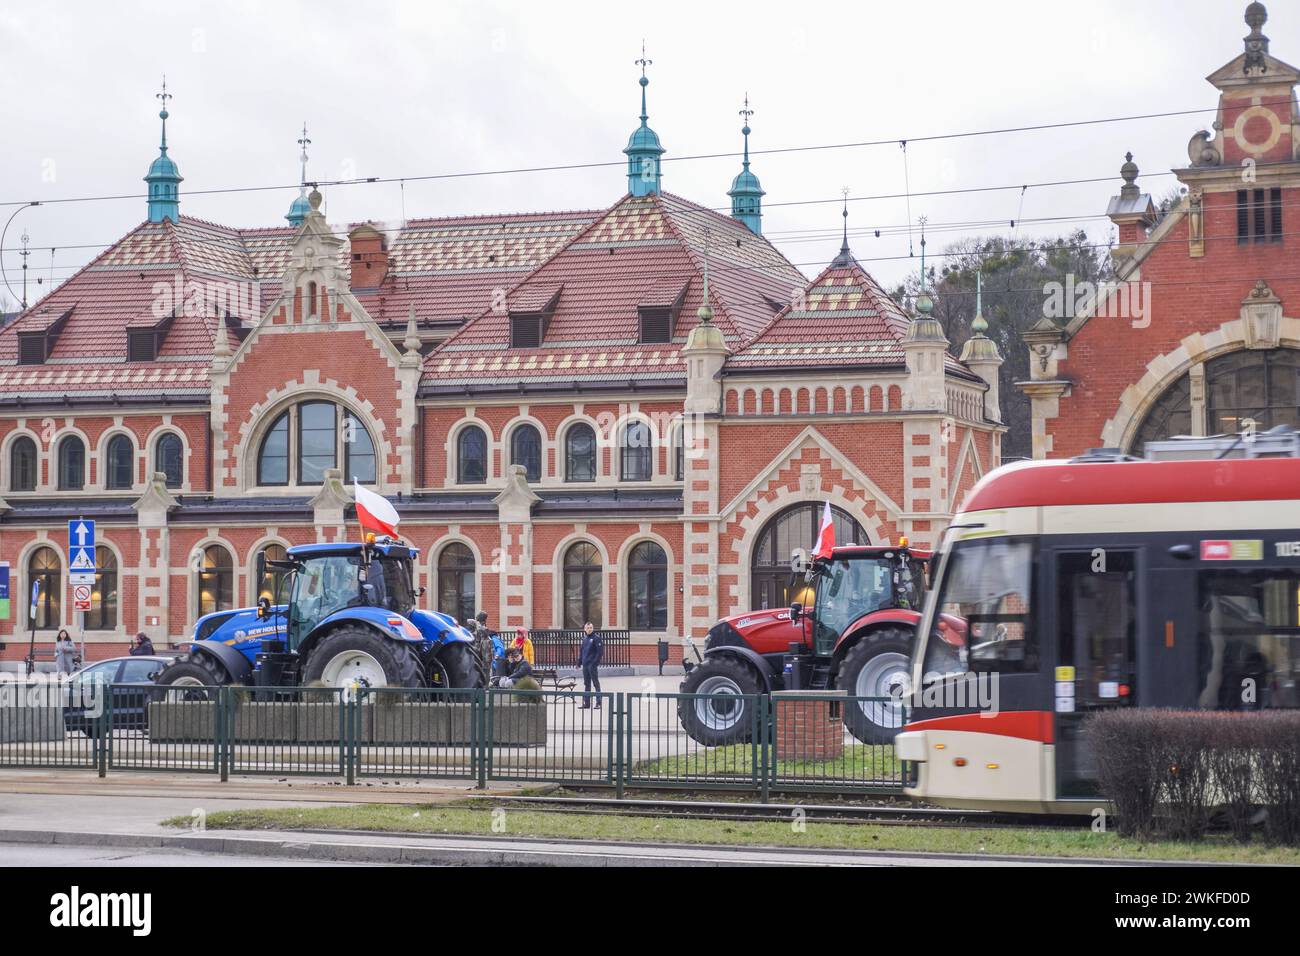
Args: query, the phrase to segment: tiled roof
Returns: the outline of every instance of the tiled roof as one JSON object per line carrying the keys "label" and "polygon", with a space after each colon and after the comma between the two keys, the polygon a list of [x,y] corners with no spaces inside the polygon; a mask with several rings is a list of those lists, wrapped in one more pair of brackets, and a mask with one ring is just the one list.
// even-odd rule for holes
{"label": "tiled roof", "polygon": [[[805,284],[803,276],[766,240],[750,232],[743,224],[669,193],[640,197],[626,196],[508,293],[506,302],[535,302],[561,287],[541,348],[511,349],[509,310],[488,307],[427,357],[423,386],[428,389],[553,382],[620,381],[650,382],[681,378],[685,370],[679,351],[694,324],[703,295],[706,245],[714,320],[732,348],[738,348],[771,321],[774,301],[784,303]],[[680,302],[672,343],[639,344],[640,307],[672,305]]]}
{"label": "tiled roof", "polygon": [[[0,399],[50,393],[93,397],[157,393],[200,395],[208,390],[207,370],[212,352],[215,320],[208,305],[251,326],[277,298],[292,239],[298,231],[292,227],[238,229],[184,216],[178,222],[142,223],[19,318],[0,329]],[[404,324],[413,303],[420,321],[460,323],[491,305],[497,292],[513,287],[533,268],[600,215],[597,211],[416,219],[397,231],[388,250],[394,261],[386,283],[357,297],[380,323]],[[44,330],[72,310],[45,365],[17,366],[17,332]],[[166,330],[157,362],[127,362],[127,330],[154,327],[176,304],[182,308]],[[185,314],[193,283],[208,291],[202,314]],[[345,271],[349,254],[346,244],[341,254]]]}
{"label": "tiled roof", "polygon": [[[727,371],[770,368],[899,367],[906,365],[902,343],[911,322],[900,307],[862,266],[850,258],[848,264],[833,263],[805,288],[802,303],[797,300],[775,317],[750,343],[727,359]],[[948,354],[946,364],[951,371],[972,375],[957,359]]]}

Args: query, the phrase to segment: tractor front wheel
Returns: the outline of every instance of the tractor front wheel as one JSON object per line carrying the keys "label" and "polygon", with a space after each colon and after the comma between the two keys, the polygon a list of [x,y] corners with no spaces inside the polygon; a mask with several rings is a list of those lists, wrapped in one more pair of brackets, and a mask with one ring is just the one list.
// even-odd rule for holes
{"label": "tractor front wheel", "polygon": [[328,687],[418,687],[422,684],[420,660],[415,650],[407,644],[382,635],[366,627],[346,626],[330,634],[312,649],[303,672],[303,681],[307,684],[319,684]]}
{"label": "tractor front wheel", "polygon": [[474,688],[486,686],[475,649],[473,644],[457,642],[446,644],[436,652],[435,659],[430,666],[430,681],[432,686],[449,689],[464,688]]}
{"label": "tractor front wheel", "polygon": [[681,693],[696,696],[679,698],[678,703],[679,720],[686,734],[699,743],[709,747],[750,742],[753,732],[755,697],[761,691],[758,676],[750,666],[734,658],[710,657],[691,671],[681,685]]}
{"label": "tractor front wheel", "polygon": [[846,725],[855,738],[867,744],[890,744],[901,729],[903,713],[901,699],[910,679],[910,655],[912,639],[910,632],[900,628],[886,628],[863,638],[847,652],[838,670],[837,686],[851,697],[876,699],[872,700],[854,700],[846,705],[844,715]]}
{"label": "tractor front wheel", "polygon": [[155,680],[155,688],[151,693],[153,701],[204,701],[217,699],[213,687],[231,683],[229,674],[219,661],[205,653],[192,653],[186,658],[178,659],[164,668]]}

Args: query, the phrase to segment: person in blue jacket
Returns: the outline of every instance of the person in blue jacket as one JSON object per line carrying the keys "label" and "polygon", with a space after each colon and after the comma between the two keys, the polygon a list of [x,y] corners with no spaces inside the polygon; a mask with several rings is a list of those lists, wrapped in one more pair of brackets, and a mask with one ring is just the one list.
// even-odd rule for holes
{"label": "person in blue jacket", "polygon": [[602,707],[600,695],[601,691],[598,668],[603,658],[604,648],[603,637],[595,631],[594,626],[590,621],[584,624],[584,635],[580,651],[580,663],[583,675],[585,692],[579,709],[591,709],[590,696],[594,687],[596,710]]}

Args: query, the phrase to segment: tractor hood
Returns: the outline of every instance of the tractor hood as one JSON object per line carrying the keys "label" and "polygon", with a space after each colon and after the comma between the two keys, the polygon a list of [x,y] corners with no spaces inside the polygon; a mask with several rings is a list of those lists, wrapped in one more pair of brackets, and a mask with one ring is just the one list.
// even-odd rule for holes
{"label": "tractor hood", "polygon": [[438,645],[449,643],[473,643],[473,636],[451,616],[442,612],[416,609],[410,613],[409,618],[420,631],[426,641]]}
{"label": "tractor hood", "polygon": [[709,632],[707,647],[730,646],[747,646],[760,654],[782,653],[794,642],[811,643],[811,620],[806,616],[796,625],[791,625],[789,608],[775,608],[735,615],[721,619]]}

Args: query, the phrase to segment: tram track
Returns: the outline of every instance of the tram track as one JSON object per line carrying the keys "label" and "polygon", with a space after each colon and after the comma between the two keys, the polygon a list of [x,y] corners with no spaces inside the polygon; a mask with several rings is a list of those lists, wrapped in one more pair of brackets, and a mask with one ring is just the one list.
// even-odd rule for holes
{"label": "tram track", "polygon": [[969,829],[1046,828],[1082,828],[1090,823],[1090,818],[1077,815],[1020,813],[879,805],[858,806],[797,803],[752,803],[674,799],[619,799],[584,796],[566,797],[542,796],[471,797],[466,803],[558,814],[688,819],[733,822],[747,821],[788,823],[800,813],[807,822],[855,825],[920,826]]}

